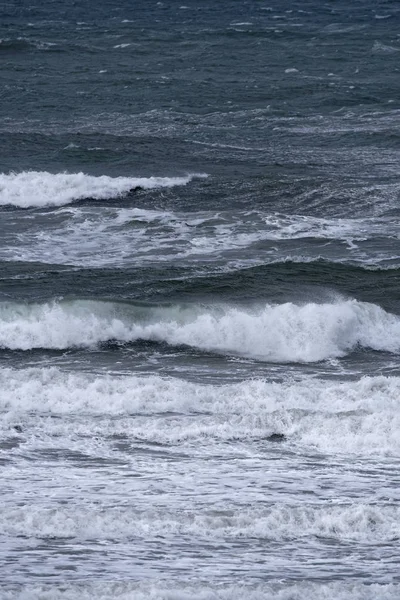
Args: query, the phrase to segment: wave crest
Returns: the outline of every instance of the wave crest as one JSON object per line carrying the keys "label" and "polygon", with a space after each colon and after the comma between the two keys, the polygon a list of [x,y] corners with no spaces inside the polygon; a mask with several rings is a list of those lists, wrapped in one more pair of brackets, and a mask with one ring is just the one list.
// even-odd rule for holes
{"label": "wave crest", "polygon": [[189,175],[182,177],[151,177],[147,178],[127,177],[92,176],[82,173],[63,173],[53,174],[46,172],[28,171],[19,173],[0,174],[0,206],[10,205],[22,208],[35,207],[60,206],[79,200],[88,199],[104,199],[115,198],[127,194],[133,189],[138,188],[149,189],[185,185],[195,177],[202,177],[206,175]]}
{"label": "wave crest", "polygon": [[166,307],[138,306],[108,302],[84,301],[78,300],[29,305],[8,303],[0,303],[0,347],[15,350],[28,350],[36,348],[61,349],[72,347],[93,347],[103,342],[116,341],[122,343],[129,343],[141,340],[191,346],[199,350],[241,355],[271,362],[315,362],[346,355],[358,346],[379,351],[398,352],[400,348],[400,318],[373,304],[349,300],[320,304],[311,303],[300,305],[289,303],[248,308],[219,305],[177,305]]}

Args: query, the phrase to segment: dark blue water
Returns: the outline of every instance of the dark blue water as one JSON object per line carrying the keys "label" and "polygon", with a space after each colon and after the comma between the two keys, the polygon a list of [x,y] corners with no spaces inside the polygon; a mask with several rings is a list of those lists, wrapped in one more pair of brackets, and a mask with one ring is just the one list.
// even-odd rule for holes
{"label": "dark blue water", "polygon": [[394,599],[400,595],[398,574],[400,427],[400,350],[399,103],[400,9],[395,2],[238,1],[86,2],[47,0],[40,3],[4,3],[0,8],[0,458],[2,497],[0,516],[0,597],[10,599],[242,599]]}

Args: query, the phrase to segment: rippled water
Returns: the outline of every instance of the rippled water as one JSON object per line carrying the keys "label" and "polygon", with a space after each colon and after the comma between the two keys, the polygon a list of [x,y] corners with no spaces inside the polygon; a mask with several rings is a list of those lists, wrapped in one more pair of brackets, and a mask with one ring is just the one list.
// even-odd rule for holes
{"label": "rippled water", "polygon": [[162,1],[137,5],[121,0],[96,4],[49,1],[3,5],[0,9],[0,56],[2,61],[0,213],[0,455],[2,503],[0,513],[0,597],[9,600],[100,598],[183,600],[278,599],[392,600],[399,597],[400,336],[399,145],[399,8],[393,2],[256,2]]}

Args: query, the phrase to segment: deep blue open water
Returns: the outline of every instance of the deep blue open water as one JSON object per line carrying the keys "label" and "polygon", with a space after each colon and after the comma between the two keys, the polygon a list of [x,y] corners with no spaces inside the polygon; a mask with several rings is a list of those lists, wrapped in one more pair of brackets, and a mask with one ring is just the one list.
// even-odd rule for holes
{"label": "deep blue open water", "polygon": [[22,0],[0,4],[0,597],[9,600],[397,600],[400,596],[400,128],[400,4],[389,0],[220,0],[172,0],[141,2],[123,0]]}

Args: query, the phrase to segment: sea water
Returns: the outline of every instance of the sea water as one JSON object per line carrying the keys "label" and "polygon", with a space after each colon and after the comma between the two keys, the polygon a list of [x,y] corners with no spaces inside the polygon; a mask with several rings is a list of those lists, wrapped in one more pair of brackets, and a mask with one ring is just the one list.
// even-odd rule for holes
{"label": "sea water", "polygon": [[166,0],[162,2],[26,0],[0,6],[1,103],[0,107],[0,597],[9,600],[135,599],[140,600],[304,600],[393,600],[400,597],[400,344],[399,107],[400,7],[391,1],[243,0]]}

